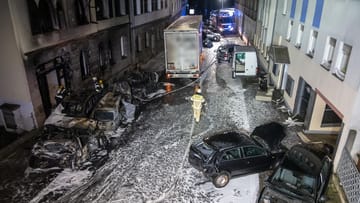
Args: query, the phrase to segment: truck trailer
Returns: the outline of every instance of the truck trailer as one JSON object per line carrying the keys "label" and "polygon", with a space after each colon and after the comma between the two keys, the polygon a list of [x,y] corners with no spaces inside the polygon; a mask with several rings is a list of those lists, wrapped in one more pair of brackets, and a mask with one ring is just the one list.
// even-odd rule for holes
{"label": "truck trailer", "polygon": [[167,27],[164,31],[165,62],[166,70],[166,74],[168,78],[199,78],[200,76],[201,63],[202,41],[202,15],[193,15],[191,16],[182,16],[175,21]]}

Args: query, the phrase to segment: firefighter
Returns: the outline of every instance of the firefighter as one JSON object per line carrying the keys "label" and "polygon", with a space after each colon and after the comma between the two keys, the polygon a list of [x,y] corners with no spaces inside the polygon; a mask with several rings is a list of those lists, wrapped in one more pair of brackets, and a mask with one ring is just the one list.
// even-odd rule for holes
{"label": "firefighter", "polygon": [[59,105],[64,98],[67,92],[66,91],[65,87],[62,85],[60,85],[57,90],[56,93],[55,97],[56,105]]}
{"label": "firefighter", "polygon": [[205,101],[204,97],[201,95],[201,91],[200,87],[196,87],[195,93],[191,98],[191,99],[193,102],[192,108],[193,107],[195,121],[198,122],[200,121],[200,117],[201,113],[202,105]]}
{"label": "firefighter", "polygon": [[102,80],[98,80],[97,77],[95,77],[91,78],[93,79],[94,87],[96,92],[101,92],[104,87],[103,81]]}

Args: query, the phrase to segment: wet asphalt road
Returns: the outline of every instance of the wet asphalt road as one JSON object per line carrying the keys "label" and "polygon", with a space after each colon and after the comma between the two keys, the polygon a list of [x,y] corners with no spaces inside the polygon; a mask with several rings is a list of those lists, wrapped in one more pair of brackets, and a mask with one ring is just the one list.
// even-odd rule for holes
{"label": "wet asphalt road", "polygon": [[[237,37],[231,38],[223,39],[212,48],[204,50],[206,54],[205,66],[209,69],[203,74],[201,85],[206,102],[200,123],[193,124],[192,112],[190,98],[193,93],[193,85],[175,93],[153,101],[147,104],[137,121],[124,130],[122,136],[127,136],[127,143],[112,152],[108,161],[96,171],[90,171],[91,175],[83,180],[80,185],[70,186],[36,196],[45,187],[56,177],[58,171],[42,172],[32,172],[25,176],[26,158],[31,142],[25,147],[20,156],[15,154],[12,159],[5,160],[0,163],[0,171],[8,170],[16,161],[19,167],[7,177],[2,174],[0,192],[0,202],[28,202],[32,199],[36,202],[153,202],[159,200],[166,202],[221,202],[222,195],[210,190],[203,189],[200,185],[207,181],[187,163],[185,154],[190,143],[210,134],[227,130],[241,130],[250,131],[258,125],[272,121],[284,122],[288,115],[280,112],[271,102],[256,101],[257,82],[256,78],[231,78],[230,64],[226,63],[219,64],[215,62],[215,50],[220,43],[239,41]],[[290,127],[283,143],[289,147],[299,141]],[[175,84],[174,89],[180,88],[187,84],[191,84],[192,80],[186,79],[170,81]]]}

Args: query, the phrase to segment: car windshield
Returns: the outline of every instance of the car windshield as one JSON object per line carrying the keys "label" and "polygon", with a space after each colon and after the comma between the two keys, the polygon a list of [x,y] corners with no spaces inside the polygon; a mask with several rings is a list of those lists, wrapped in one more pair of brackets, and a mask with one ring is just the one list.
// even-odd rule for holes
{"label": "car windshield", "polygon": [[219,23],[234,23],[234,18],[232,17],[223,17],[222,18],[221,17],[219,21],[221,22]]}
{"label": "car windshield", "polygon": [[196,149],[200,151],[202,155],[205,160],[208,160],[211,156],[215,152],[214,149],[205,143],[201,142],[203,143],[201,143],[196,146]]}
{"label": "car windshield", "polygon": [[67,103],[63,103],[64,108],[63,113],[71,115],[76,115],[81,114],[83,108],[81,104],[79,103],[75,103],[69,102]]}
{"label": "car windshield", "polygon": [[289,190],[294,193],[298,195],[304,195],[314,197],[315,195],[316,184],[316,180],[315,177],[311,176],[284,168],[278,168],[278,169],[273,177],[272,176],[271,182],[276,185],[280,186],[282,188]]}
{"label": "car windshield", "polygon": [[94,113],[94,119],[102,121],[112,121],[114,118],[114,114],[111,112],[99,110],[96,110]]}

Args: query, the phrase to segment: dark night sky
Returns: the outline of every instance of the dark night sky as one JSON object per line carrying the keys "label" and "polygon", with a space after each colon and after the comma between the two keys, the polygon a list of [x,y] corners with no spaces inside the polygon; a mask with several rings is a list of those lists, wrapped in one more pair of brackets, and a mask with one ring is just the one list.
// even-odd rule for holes
{"label": "dark night sky", "polygon": [[[212,10],[220,9],[221,7],[221,0],[189,0],[188,3],[189,4],[189,8],[194,8],[195,10],[195,14],[198,14],[209,15],[209,12]],[[224,8],[230,8],[234,7],[234,0],[223,0],[223,4]]]}

